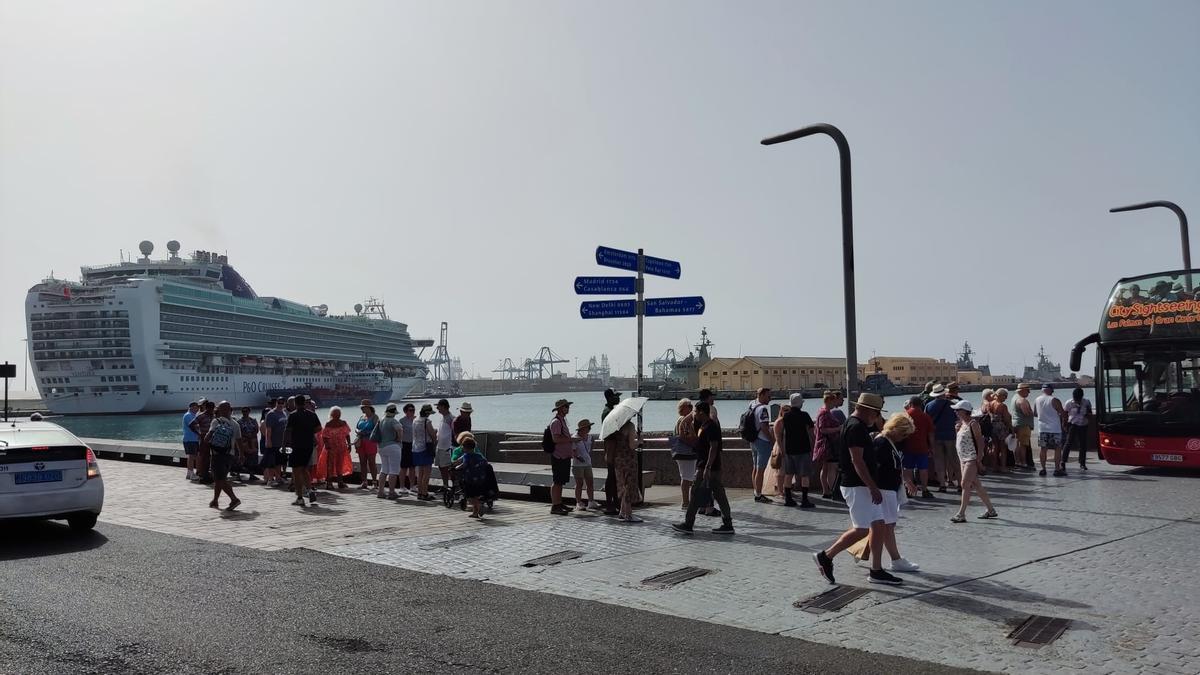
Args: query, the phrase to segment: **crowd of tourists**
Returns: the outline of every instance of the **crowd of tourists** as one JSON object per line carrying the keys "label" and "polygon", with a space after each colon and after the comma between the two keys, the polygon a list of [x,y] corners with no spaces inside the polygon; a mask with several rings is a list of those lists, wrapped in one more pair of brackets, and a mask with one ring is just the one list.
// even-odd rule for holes
{"label": "crowd of tourists", "polygon": [[[191,403],[182,420],[188,480],[212,485],[214,492],[210,507],[219,509],[222,492],[231,500],[225,510],[233,511],[242,503],[232,490],[230,474],[246,475],[246,482],[284,489],[295,494],[294,505],[302,507],[317,505],[317,489],[348,491],[347,479],[356,475],[351,455],[355,451],[359,458],[358,490],[374,490],[377,498],[393,500],[411,496],[420,501],[434,501],[433,493],[449,487],[457,475],[464,498],[471,506],[471,517],[481,518],[483,500],[494,498],[495,479],[472,432],[472,404],[463,402],[455,416],[445,398],[435,405],[387,404],[381,418],[370,400],[361,401],[359,418],[352,427],[339,407],[330,408],[328,421],[317,416],[315,402],[302,395],[272,399],[256,419],[248,407],[241,408],[241,417],[233,418],[231,403],[202,400]],[[436,465],[443,485],[432,489],[429,480]]]}
{"label": "crowd of tourists", "polygon": [[[921,395],[907,400],[905,410],[885,418],[882,397],[868,393],[861,394],[847,420],[833,414],[842,403],[839,392],[826,392],[815,426],[815,439],[825,441],[813,455],[820,467],[823,497],[844,499],[849,511],[851,526],[829,547],[813,554],[821,575],[834,584],[833,559],[841,552],[858,546],[870,560],[869,582],[896,585],[903,581],[891,572],[916,572],[920,567],[900,555],[895,529],[901,506],[909,499],[936,500],[929,486],[936,486],[940,494],[955,490],[960,505],[950,522],[959,524],[967,522],[967,509],[976,494],[986,509],[976,517],[988,521],[999,516],[980,477],[990,472],[1007,473],[1015,469],[1036,470],[1045,477],[1048,452],[1051,456],[1054,476],[1065,476],[1070,448],[1077,448],[1080,468],[1086,470],[1088,428],[1093,416],[1092,407],[1081,388],[1075,388],[1066,406],[1055,396],[1053,384],[1042,384],[1042,394],[1030,402],[1031,384],[1018,384],[1010,409],[1008,389],[984,389],[978,409],[959,395],[959,385],[929,382]],[[1034,463],[1031,439],[1036,428],[1040,463]],[[891,559],[890,571],[882,568],[882,554],[885,550]],[[759,401],[769,398],[769,392],[760,392]],[[804,403],[792,397],[791,407]],[[787,405],[779,417],[787,420]],[[755,452],[756,469],[762,456]],[[787,433],[786,423],[775,427]],[[756,492],[756,499],[770,499]]]}
{"label": "crowd of tourists", "polygon": [[[986,520],[999,518],[981,476],[1033,469],[1063,477],[1072,448],[1085,471],[1092,406],[1077,387],[1065,406],[1048,383],[1032,402],[1030,384],[1020,383],[1011,399],[1008,389],[984,389],[978,409],[960,396],[957,383],[932,383],[888,417],[881,396],[863,392],[844,414],[845,398],[841,391],[825,391],[814,419],[804,408],[804,395],[795,392],[773,417],[771,389],[763,388],[739,416],[738,433],[751,448],[751,482],[755,503],[776,503],[767,493],[771,487],[784,506],[812,510],[815,489],[823,499],[846,504],[851,525],[830,547],[813,554],[821,574],[833,584],[833,559],[845,549],[870,562],[869,582],[895,585],[903,582],[891,572],[916,572],[920,567],[901,556],[895,532],[900,509],[910,499],[937,500],[931,488],[957,494],[958,508],[950,522],[962,524],[976,494],[986,509],[975,517]],[[190,404],[182,420],[188,479],[213,485],[212,508],[219,508],[222,494],[229,496],[228,511],[242,503],[232,489],[231,472],[295,494],[295,506],[316,505],[318,488],[345,491],[348,477],[357,474],[360,490],[373,490],[379,499],[433,501],[432,492],[451,490],[473,518],[482,518],[498,492],[494,473],[472,432],[472,405],[464,401],[455,415],[445,398],[432,405],[387,403],[381,418],[370,401],[362,400],[359,419],[352,426],[336,406],[322,422],[312,400],[301,395],[276,399],[255,418],[246,406],[235,419],[230,403],[201,400]],[[631,415],[623,415],[598,439],[588,418],[569,422],[572,401],[559,399],[543,434],[543,449],[550,455],[552,515],[596,510],[626,523],[642,523],[632,510],[642,497],[636,459],[639,437]],[[704,388],[695,401],[683,398],[669,442],[680,477],[682,521],[671,525],[676,532],[692,534],[698,514],[721,519],[713,534],[734,534],[723,464],[723,433],[713,392]],[[597,440],[607,469],[602,501],[597,499],[593,468]],[[620,393],[608,389],[600,424],[621,404]],[[564,487],[574,482],[574,510],[564,503]],[[442,485],[429,486],[435,465]],[[360,470],[355,474],[350,452],[357,452]],[[882,569],[883,551],[892,559],[889,570]],[[1038,462],[1034,462],[1033,437],[1037,431]]]}

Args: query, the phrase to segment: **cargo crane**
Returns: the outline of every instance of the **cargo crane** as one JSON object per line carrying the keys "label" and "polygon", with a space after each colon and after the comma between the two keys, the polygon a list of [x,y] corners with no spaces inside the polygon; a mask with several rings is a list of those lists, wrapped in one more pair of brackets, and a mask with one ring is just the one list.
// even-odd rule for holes
{"label": "cargo crane", "polygon": [[607,354],[601,354],[599,361],[595,355],[591,356],[586,367],[576,371],[577,376],[582,376],[591,380],[596,380],[607,386],[610,379],[610,368]]}
{"label": "cargo crane", "polygon": [[554,365],[569,363],[568,359],[563,359],[547,346],[543,346],[533,358],[524,360],[525,379],[534,380],[540,380],[555,376]]}
{"label": "cargo crane", "polygon": [[526,371],[521,367],[516,365],[511,358],[505,358],[499,366],[491,371],[500,374],[500,379],[509,380],[518,379]]}
{"label": "cargo crane", "polygon": [[452,361],[449,355],[447,347],[448,326],[448,322],[441,322],[439,343],[435,349],[432,358],[425,363],[429,368],[432,381],[437,382],[444,382],[452,379],[451,372],[451,365]]}
{"label": "cargo crane", "polygon": [[650,363],[651,373],[651,379],[661,381],[668,379],[673,368],[678,364],[679,360],[677,355],[673,348],[668,348],[664,354]]}

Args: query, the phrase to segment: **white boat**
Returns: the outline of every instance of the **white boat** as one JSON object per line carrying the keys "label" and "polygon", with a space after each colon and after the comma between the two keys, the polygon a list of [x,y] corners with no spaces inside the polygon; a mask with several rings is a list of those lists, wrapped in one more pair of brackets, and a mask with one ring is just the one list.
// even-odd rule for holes
{"label": "white boat", "polygon": [[[179,411],[198,397],[256,406],[266,402],[266,391],[302,387],[335,387],[349,373],[367,370],[364,353],[379,365],[420,374],[413,377],[391,377],[391,400],[399,400],[423,379],[425,373],[405,324],[388,319],[381,304],[371,301],[351,314],[336,316],[282,298],[258,296],[224,256],[198,250],[186,259],[178,255],[179,243],[171,241],[168,259],[151,259],[152,243],[141,242],[142,259],[83,269],[80,283],[50,278],[30,288],[26,298],[27,335],[34,378],[46,406],[55,414],[98,414]],[[313,362],[346,364],[339,381],[332,368],[312,369]],[[297,373],[296,362],[308,362],[309,369]]]}

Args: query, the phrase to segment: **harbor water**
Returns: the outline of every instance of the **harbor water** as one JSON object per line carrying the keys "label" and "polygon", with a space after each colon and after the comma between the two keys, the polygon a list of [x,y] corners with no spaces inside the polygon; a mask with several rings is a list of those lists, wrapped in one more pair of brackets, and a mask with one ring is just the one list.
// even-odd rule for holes
{"label": "harbor water", "polygon": [[[473,429],[541,433],[553,415],[552,408],[557,399],[566,398],[574,402],[568,419],[573,423],[587,417],[597,424],[605,402],[601,392],[574,392],[569,394],[559,393],[534,393],[449,399],[454,412],[463,401],[471,400],[473,409]],[[54,417],[53,421],[84,437],[167,442],[180,441],[182,410],[175,414],[92,416],[72,416]],[[675,401],[647,401],[643,411],[643,424],[646,431],[668,431],[673,429],[677,417]],[[738,418],[748,402],[725,400],[716,403],[723,428],[736,428]],[[885,407],[889,412],[901,411],[908,396],[893,396],[885,398]],[[814,415],[821,404],[818,399],[806,399],[805,410]],[[982,395],[977,392],[963,393],[966,400],[977,406]],[[359,417],[357,408],[349,408],[343,414],[351,423]],[[1065,402],[1070,396],[1070,390],[1062,389],[1055,393]],[[322,420],[328,418],[329,408],[317,410]],[[436,399],[412,402],[420,409],[422,403],[435,403]],[[1085,389],[1085,395],[1094,402],[1092,389]],[[783,404],[784,399],[781,395],[773,404]]]}

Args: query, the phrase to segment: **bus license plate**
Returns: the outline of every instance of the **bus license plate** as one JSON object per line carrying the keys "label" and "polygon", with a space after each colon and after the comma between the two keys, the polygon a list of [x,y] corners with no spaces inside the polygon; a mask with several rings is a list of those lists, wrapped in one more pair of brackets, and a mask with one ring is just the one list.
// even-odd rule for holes
{"label": "bus license plate", "polygon": [[1167,454],[1152,454],[1152,461],[1175,462],[1183,462],[1184,460],[1183,455]]}
{"label": "bus license plate", "polygon": [[48,470],[46,471],[18,472],[14,473],[14,484],[26,484],[52,482],[58,482],[62,481],[62,470]]}

